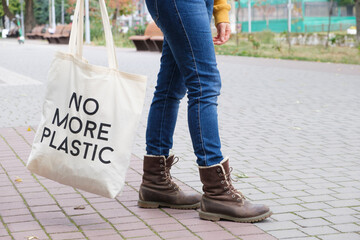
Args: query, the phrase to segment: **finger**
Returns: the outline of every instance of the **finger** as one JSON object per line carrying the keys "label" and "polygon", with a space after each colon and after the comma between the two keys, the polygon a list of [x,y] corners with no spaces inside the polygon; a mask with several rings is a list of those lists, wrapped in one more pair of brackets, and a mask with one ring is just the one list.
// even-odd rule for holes
{"label": "finger", "polygon": [[226,34],[225,39],[226,37],[226,41],[228,41],[230,37],[231,33],[231,29],[229,28],[227,28]]}
{"label": "finger", "polygon": [[227,25],[221,24],[220,24],[219,28],[220,26],[219,36],[220,34],[220,39],[222,42],[225,41],[225,32],[226,28],[224,27]]}
{"label": "finger", "polygon": [[218,37],[213,37],[213,41],[215,45],[220,45],[224,42]]}
{"label": "finger", "polygon": [[214,38],[213,41],[214,44],[216,45],[220,45],[221,43],[221,42],[218,38]]}
{"label": "finger", "polygon": [[213,43],[217,45],[220,41],[217,39],[213,39]]}

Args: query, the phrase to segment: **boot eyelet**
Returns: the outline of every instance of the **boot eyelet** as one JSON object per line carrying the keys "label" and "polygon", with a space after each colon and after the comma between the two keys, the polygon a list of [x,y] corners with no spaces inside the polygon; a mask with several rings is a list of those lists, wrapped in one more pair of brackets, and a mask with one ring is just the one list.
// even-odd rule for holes
{"label": "boot eyelet", "polygon": [[164,174],[164,171],[161,171],[161,174]]}
{"label": "boot eyelet", "polygon": [[163,164],[160,164],[160,167],[163,167]]}
{"label": "boot eyelet", "polygon": [[172,184],[169,184],[169,187],[172,187]]}
{"label": "boot eyelet", "polygon": [[223,181],[222,179],[221,184],[224,184],[224,180]]}
{"label": "boot eyelet", "polygon": [[227,191],[227,194],[230,194],[230,191]]}
{"label": "boot eyelet", "polygon": [[232,195],[232,198],[235,198],[235,195]]}
{"label": "boot eyelet", "polygon": [[224,190],[227,190],[227,187],[224,187]]}
{"label": "boot eyelet", "polygon": [[219,168],[218,167],[217,172],[221,172],[221,169]]}
{"label": "boot eyelet", "polygon": [[221,173],[218,174],[220,178],[222,175],[222,173]]}
{"label": "boot eyelet", "polygon": [[160,163],[163,163],[163,160],[161,158]]}

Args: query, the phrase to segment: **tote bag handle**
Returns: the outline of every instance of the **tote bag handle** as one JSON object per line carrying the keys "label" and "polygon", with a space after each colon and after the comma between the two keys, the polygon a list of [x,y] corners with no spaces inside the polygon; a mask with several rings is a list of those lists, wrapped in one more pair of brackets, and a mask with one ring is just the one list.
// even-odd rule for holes
{"label": "tote bag handle", "polygon": [[[69,49],[70,53],[81,59],[83,55],[83,35],[84,29],[83,25],[84,19],[84,0],[77,0],[71,31],[69,43]],[[114,45],[112,33],[110,28],[110,24],[105,2],[104,0],[99,0],[100,7],[102,20],[103,25],[105,34],[106,45],[108,60],[109,67],[112,68],[118,69],[118,66],[116,58]]]}

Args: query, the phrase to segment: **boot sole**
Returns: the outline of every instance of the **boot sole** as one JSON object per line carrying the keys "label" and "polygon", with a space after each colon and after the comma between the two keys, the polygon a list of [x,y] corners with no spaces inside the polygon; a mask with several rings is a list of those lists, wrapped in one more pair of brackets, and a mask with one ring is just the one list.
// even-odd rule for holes
{"label": "boot sole", "polygon": [[199,213],[200,218],[202,219],[214,221],[218,221],[221,219],[229,220],[231,221],[245,223],[252,223],[259,222],[271,216],[272,214],[272,212],[270,211],[258,216],[246,218],[242,218],[232,217],[227,215],[219,214],[214,213],[204,212],[200,210]]}
{"label": "boot sole", "polygon": [[200,207],[200,202],[195,204],[189,205],[178,205],[170,204],[162,202],[155,202],[138,200],[138,206],[142,208],[151,208],[168,207],[174,209],[196,209]]}

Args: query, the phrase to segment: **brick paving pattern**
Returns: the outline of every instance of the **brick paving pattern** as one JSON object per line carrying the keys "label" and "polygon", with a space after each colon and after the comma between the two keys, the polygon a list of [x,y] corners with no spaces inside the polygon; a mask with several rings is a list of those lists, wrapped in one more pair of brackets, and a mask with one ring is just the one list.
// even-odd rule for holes
{"label": "brick paving pattern", "polygon": [[[228,239],[253,239],[253,237],[262,237],[262,239],[276,239],[254,225],[250,224],[236,224],[229,222],[215,222],[199,220],[197,211],[192,210],[158,209],[142,209],[137,207],[138,189],[141,182],[142,162],[140,158],[133,156],[131,165],[126,178],[126,185],[121,195],[115,199],[109,199],[68,187],[42,177],[33,175],[26,170],[25,164],[31,148],[31,143],[34,136],[34,128],[29,131],[28,127],[0,128],[0,147],[1,151],[0,158],[0,218],[1,222],[0,233],[0,239],[105,239]],[[181,181],[179,186],[185,191],[195,191]]]}
{"label": "brick paving pattern", "polygon": [[[0,41],[1,51],[10,57],[0,60],[0,66],[7,69],[7,75],[11,75],[11,71],[35,79],[39,82],[9,84],[0,73],[0,129],[0,189],[0,213],[2,224],[0,228],[0,239],[26,239],[32,236],[42,239],[169,239],[173,238],[188,239],[339,239],[360,240],[360,66],[348,65],[235,57],[218,56],[218,63],[222,78],[222,94],[219,99],[219,120],[224,154],[229,156],[233,171],[234,185],[244,193],[250,200],[270,205],[274,214],[269,220],[256,224],[241,224],[224,221],[212,222],[199,220],[196,210],[141,209],[136,206],[137,192],[141,177],[141,157],[145,152],[144,138],[147,114],[155,84],[160,55],[156,53],[137,53],[133,50],[116,49],[121,70],[149,75],[149,80],[145,105],[133,151],[134,155],[123,194],[115,200],[106,199],[67,187],[37,176],[33,176],[23,168],[29,153],[34,131],[27,131],[28,126],[35,127],[39,119],[46,72],[55,49],[67,49],[63,46],[50,46],[42,44],[24,44],[21,52],[16,44]],[[182,188],[202,192],[186,121],[186,97],[180,105],[178,124],[175,131],[173,152],[182,159],[173,168],[173,176],[180,181]],[[103,47],[85,47],[88,61],[106,66],[106,55]],[[25,56],[15,66],[14,52]],[[30,62],[34,55],[43,60],[38,63]],[[75,206],[86,206],[81,210],[74,210]],[[14,181],[18,176],[23,182]]]}

